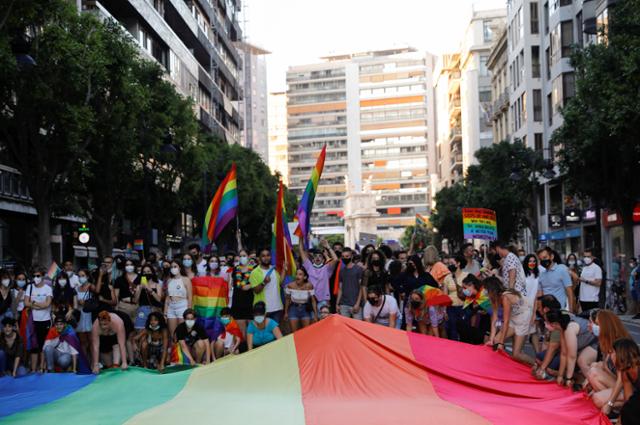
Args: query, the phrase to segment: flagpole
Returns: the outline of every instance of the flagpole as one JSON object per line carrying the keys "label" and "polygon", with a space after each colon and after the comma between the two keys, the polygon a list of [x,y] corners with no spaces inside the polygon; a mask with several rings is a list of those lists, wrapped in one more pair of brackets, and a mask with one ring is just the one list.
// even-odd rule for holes
{"label": "flagpole", "polygon": [[237,248],[238,254],[242,248],[242,243],[241,239],[242,237],[239,224],[239,217],[237,213],[236,216],[236,236]]}

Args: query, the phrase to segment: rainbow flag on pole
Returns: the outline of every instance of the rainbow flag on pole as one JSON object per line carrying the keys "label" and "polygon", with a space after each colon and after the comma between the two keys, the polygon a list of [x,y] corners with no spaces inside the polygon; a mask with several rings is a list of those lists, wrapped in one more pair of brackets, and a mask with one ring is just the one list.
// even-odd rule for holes
{"label": "rainbow flag on pole", "polygon": [[427,226],[428,221],[429,220],[420,214],[416,213],[415,223],[416,227],[423,227]]}
{"label": "rainbow flag on pole", "polygon": [[134,250],[139,251],[143,251],[144,249],[144,240],[142,239],[135,239],[134,242],[133,246]]}
{"label": "rainbow flag on pole", "polygon": [[282,276],[283,284],[294,279],[297,270],[295,261],[293,256],[291,240],[286,219],[286,211],[284,203],[284,192],[282,180],[280,181],[277,200],[276,209],[274,220],[272,242],[272,259],[275,269],[279,276]]}
{"label": "rainbow flag on pole", "polygon": [[302,244],[306,247],[309,233],[310,231],[310,218],[320,178],[323,170],[326,154],[326,143],[318,157],[315,167],[312,171],[311,176],[308,182],[294,218],[294,221],[298,221],[298,225],[294,233],[299,237]]}
{"label": "rainbow flag on pole", "polygon": [[55,261],[53,261],[49,268],[47,272],[47,277],[52,281],[56,278],[58,274],[62,271]]}
{"label": "rainbow flag on pole", "polygon": [[205,217],[202,236],[202,245],[203,247],[215,241],[223,229],[232,219],[237,214],[238,204],[236,170],[236,164],[233,163],[231,169],[223,180],[215,194],[210,204]]}

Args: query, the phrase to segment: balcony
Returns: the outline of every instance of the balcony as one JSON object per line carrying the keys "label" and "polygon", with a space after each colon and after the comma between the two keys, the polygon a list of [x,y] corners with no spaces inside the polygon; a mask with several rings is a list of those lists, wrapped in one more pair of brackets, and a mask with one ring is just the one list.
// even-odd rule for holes
{"label": "balcony", "polygon": [[505,89],[492,104],[492,115],[494,119],[498,116],[507,111],[509,106],[509,93],[508,89]]}
{"label": "balcony", "polygon": [[450,173],[456,175],[461,175],[462,173],[462,153],[456,153],[456,154],[452,156],[450,164]]}
{"label": "balcony", "polygon": [[16,170],[12,168],[0,165],[0,198],[29,203],[33,201],[29,193],[29,191],[20,173]]}
{"label": "balcony", "polygon": [[455,97],[450,99],[449,100],[449,114],[451,115],[457,112],[459,113],[460,111],[461,102],[459,97]]}
{"label": "balcony", "polygon": [[461,128],[460,126],[456,126],[451,129],[449,138],[450,142],[450,143],[461,140],[462,134]]}

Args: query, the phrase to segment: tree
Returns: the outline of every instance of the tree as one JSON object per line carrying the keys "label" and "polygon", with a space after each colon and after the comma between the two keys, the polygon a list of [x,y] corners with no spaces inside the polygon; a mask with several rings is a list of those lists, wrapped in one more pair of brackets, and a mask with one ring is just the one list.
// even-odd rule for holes
{"label": "tree", "polygon": [[623,217],[625,252],[633,254],[633,209],[640,196],[638,177],[640,173],[640,144],[638,140],[638,129],[640,125],[640,112],[638,105],[640,98],[640,0],[626,0],[610,8],[609,27],[601,34],[607,41],[573,52],[572,63],[575,69],[576,89],[575,96],[568,101],[562,110],[563,124],[553,135],[552,142],[558,149],[559,162],[567,188],[582,197],[591,199],[596,206],[617,209]]}
{"label": "tree", "polygon": [[478,150],[475,155],[479,163],[469,167],[464,181],[441,190],[435,195],[436,210],[431,217],[431,221],[443,238],[447,238],[454,252],[463,240],[462,208],[469,207],[495,209],[499,236],[504,239],[512,240],[516,239],[520,230],[534,225],[528,217],[535,217],[532,205],[532,195],[544,163],[539,155],[519,142],[511,143],[504,141]]}
{"label": "tree", "polygon": [[[53,210],[67,211],[74,200],[66,197],[73,182],[69,180],[69,173],[75,166],[82,166],[81,159],[87,157],[87,148],[93,139],[96,116],[91,106],[91,102],[103,83],[107,72],[105,65],[104,33],[102,24],[89,14],[79,15],[71,3],[65,0],[14,2],[8,11],[3,11],[3,21],[0,27],[0,66],[4,75],[0,80],[0,148],[10,164],[20,171],[28,187],[38,215],[38,259],[41,264],[51,263],[50,220]],[[24,54],[27,49],[37,65],[28,64],[16,59],[18,54]],[[29,40],[24,40],[24,34],[29,34]]]}
{"label": "tree", "polygon": [[404,248],[408,249],[411,245],[411,240],[415,231],[414,243],[413,247],[415,251],[430,245],[438,246],[441,241],[438,240],[438,234],[433,231],[433,226],[423,227],[425,226],[420,226],[416,227],[412,225],[406,227],[404,232],[400,239],[400,242]]}

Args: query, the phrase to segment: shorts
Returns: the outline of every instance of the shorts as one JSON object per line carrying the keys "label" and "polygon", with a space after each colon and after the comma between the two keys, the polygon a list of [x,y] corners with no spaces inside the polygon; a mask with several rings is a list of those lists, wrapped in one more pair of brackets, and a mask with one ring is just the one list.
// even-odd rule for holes
{"label": "shorts", "polygon": [[169,301],[167,312],[167,316],[166,314],[167,319],[183,319],[184,312],[188,307],[188,301],[185,299],[177,301]]}
{"label": "shorts", "polygon": [[164,353],[164,349],[162,344],[148,344],[148,355],[150,359],[154,358],[158,360],[161,358]]}
{"label": "shorts", "polygon": [[232,347],[234,339],[234,335],[229,332],[226,332],[226,334],[224,338],[222,336],[218,337],[218,341],[222,341],[224,345],[224,348],[228,350]]}
{"label": "shorts", "polygon": [[288,310],[288,315],[290,320],[296,320],[311,319],[311,313],[307,311],[307,304],[291,303]]}
{"label": "shorts", "polygon": [[99,353],[112,353],[114,345],[118,345],[117,334],[111,335],[101,335],[99,341]]}
{"label": "shorts", "polygon": [[353,313],[352,310],[353,306],[345,305],[339,305],[338,308],[338,313],[342,316],[351,318],[359,320],[363,320],[362,309],[362,308],[357,312],[359,313]]}

